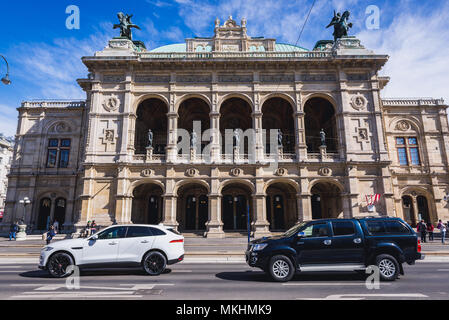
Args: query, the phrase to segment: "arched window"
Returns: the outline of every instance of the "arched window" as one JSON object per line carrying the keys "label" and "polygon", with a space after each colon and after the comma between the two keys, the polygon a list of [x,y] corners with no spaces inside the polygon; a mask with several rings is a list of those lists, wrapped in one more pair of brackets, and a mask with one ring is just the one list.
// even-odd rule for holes
{"label": "arched window", "polygon": [[135,154],[145,154],[148,146],[149,148],[149,131],[151,130],[153,134],[153,143],[152,145],[154,154],[165,154],[165,149],[167,144],[168,130],[167,132],[168,124],[168,117],[167,119],[168,107],[162,100],[152,98],[144,101],[140,104],[137,110],[137,116],[135,132]]}

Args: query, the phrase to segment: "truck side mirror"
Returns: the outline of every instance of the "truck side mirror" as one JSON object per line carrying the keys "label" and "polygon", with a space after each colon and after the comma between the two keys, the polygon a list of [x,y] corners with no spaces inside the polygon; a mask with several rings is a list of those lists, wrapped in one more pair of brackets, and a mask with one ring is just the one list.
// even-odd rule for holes
{"label": "truck side mirror", "polygon": [[305,236],[305,233],[303,232],[299,232],[297,235],[298,238],[301,238]]}

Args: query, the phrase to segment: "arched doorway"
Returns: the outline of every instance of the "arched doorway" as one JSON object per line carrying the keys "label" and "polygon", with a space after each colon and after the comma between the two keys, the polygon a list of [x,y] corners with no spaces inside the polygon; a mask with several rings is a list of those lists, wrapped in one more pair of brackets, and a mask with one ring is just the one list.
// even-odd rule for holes
{"label": "arched doorway", "polygon": [[223,188],[222,193],[222,208],[223,230],[230,232],[246,232],[248,229],[248,209],[250,216],[250,224],[251,222],[251,190],[245,185],[237,183],[233,183]]}
{"label": "arched doorway", "polygon": [[418,209],[418,216],[419,220],[423,220],[427,223],[431,223],[432,221],[430,214],[427,197],[421,195],[416,198]]}
{"label": "arched doorway", "polygon": [[266,203],[267,219],[270,224],[270,231],[285,231],[297,223],[298,216],[296,198],[296,191],[291,185],[284,183],[275,183],[270,185],[267,189]]}
{"label": "arched doorway", "polygon": [[[274,151],[270,139],[270,134],[271,130],[276,130],[280,129],[282,133],[282,144],[284,153],[295,153],[295,132],[293,108],[285,99],[279,98],[271,98],[264,103],[262,109],[263,116],[262,117],[262,126],[265,131],[266,129],[265,138],[265,153],[273,153],[277,152],[276,145]],[[277,137],[275,142],[278,142]]]}
{"label": "arched doorway", "polygon": [[47,230],[50,222],[51,208],[52,202],[50,198],[42,198],[40,202],[38,217],[37,228],[39,230]]}
{"label": "arched doorway", "polygon": [[[199,98],[191,98],[181,103],[178,112],[179,117],[178,124],[178,129],[183,129],[189,132],[190,136],[194,128],[193,126],[194,122],[201,122],[201,131],[197,133],[197,140],[201,147],[201,153],[209,142],[201,140],[202,136],[205,131],[210,129],[210,108],[208,104],[203,100]],[[190,154],[190,150],[188,149],[186,150],[177,150],[181,154]],[[190,148],[190,140],[189,143]]]}
{"label": "arched doorway", "polygon": [[156,184],[150,183],[141,185],[135,188],[133,192],[132,213],[131,219],[134,224],[152,224],[157,225],[163,221],[162,211],[163,205],[163,198],[162,200],[163,191],[161,187]]}
{"label": "arched doorway", "polygon": [[311,197],[312,219],[316,220],[317,219],[338,218],[342,217],[343,213],[343,206],[341,194],[341,189],[335,184],[331,182],[323,181],[325,182],[319,182],[314,185],[311,190]]}
{"label": "arched doorway", "polygon": [[323,129],[326,135],[326,140],[327,152],[337,152],[338,147],[336,114],[333,106],[327,99],[316,97],[307,101],[304,108],[305,116],[305,127],[306,141],[309,153],[316,153],[320,152],[320,146],[322,145],[320,132]]}
{"label": "arched doorway", "polygon": [[208,191],[206,187],[200,184],[194,183],[190,183],[179,188],[178,193],[178,215],[177,219],[179,223],[179,229],[182,231],[188,231],[193,232],[206,230],[206,224],[209,219],[209,210]]}
{"label": "arched doorway", "polygon": [[60,230],[61,229],[63,229],[63,226],[65,222],[66,209],[67,203],[66,199],[62,198],[58,198],[57,200],[56,198],[56,204],[55,208],[54,221],[58,221]]}
{"label": "arched doorway", "polygon": [[165,150],[167,143],[167,139],[168,135],[167,131],[168,121],[167,115],[168,111],[167,105],[161,100],[155,98],[151,98],[143,101],[137,108],[137,116],[135,130],[135,154],[145,154],[146,150],[149,145],[149,139],[148,134],[150,129],[153,134],[153,152],[156,154],[165,154]]}
{"label": "arched doorway", "polygon": [[[226,130],[234,131],[235,129],[239,129],[244,132],[252,127],[252,108],[246,101],[240,98],[230,98],[223,103],[220,109],[220,129],[222,140],[222,154],[232,154],[235,141],[234,141],[232,131],[228,141],[230,144],[226,150]],[[249,154],[249,143],[250,145],[249,137],[241,137],[240,142],[244,144],[243,150],[240,150],[240,154]],[[253,141],[250,142],[253,146]]]}
{"label": "arched doorway", "polygon": [[416,226],[417,224],[416,218],[416,214],[414,210],[413,199],[411,196],[403,196],[402,199],[402,203],[404,220],[409,224],[412,226]]}

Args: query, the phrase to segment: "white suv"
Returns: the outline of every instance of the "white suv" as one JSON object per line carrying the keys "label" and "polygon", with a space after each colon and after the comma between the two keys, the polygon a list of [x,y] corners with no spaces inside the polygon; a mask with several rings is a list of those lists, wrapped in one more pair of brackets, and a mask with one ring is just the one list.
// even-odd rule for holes
{"label": "white suv", "polygon": [[46,270],[54,277],[61,278],[70,275],[73,271],[69,266],[75,265],[80,267],[121,267],[142,266],[145,272],[150,275],[159,275],[165,270],[166,266],[180,262],[184,259],[184,237],[173,229],[162,225],[115,225],[107,228],[85,239],[75,239],[65,240],[53,243],[43,248],[40,255],[39,268]]}

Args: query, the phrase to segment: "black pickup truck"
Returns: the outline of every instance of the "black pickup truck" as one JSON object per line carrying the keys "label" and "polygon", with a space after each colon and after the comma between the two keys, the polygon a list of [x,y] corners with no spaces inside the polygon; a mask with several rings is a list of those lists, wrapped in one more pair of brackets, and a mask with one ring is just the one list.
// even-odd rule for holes
{"label": "black pickup truck", "polygon": [[288,230],[284,235],[255,240],[249,244],[246,254],[246,261],[250,266],[262,269],[276,281],[285,282],[291,280],[297,271],[362,271],[373,264],[379,268],[381,280],[386,281],[395,281],[400,274],[404,274],[402,263],[414,264],[416,260],[421,260],[425,258],[421,251],[421,245],[415,232],[407,223],[399,218],[383,218],[337,219],[327,219],[301,223]]}

